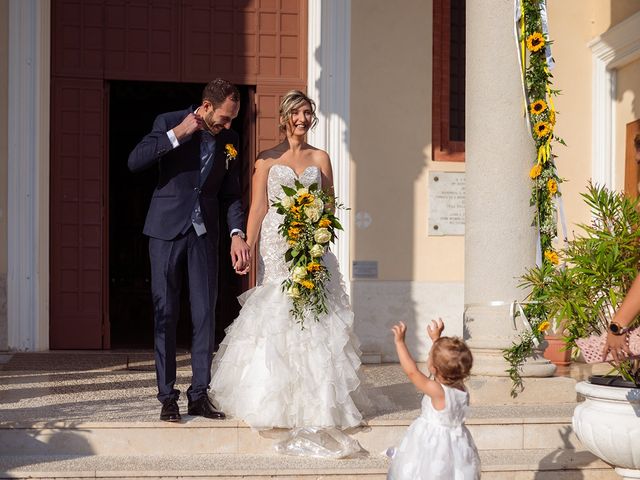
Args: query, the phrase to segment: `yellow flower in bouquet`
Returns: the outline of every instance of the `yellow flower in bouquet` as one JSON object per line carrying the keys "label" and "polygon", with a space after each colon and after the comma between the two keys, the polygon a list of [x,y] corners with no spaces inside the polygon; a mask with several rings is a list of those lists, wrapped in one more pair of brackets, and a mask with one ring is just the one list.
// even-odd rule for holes
{"label": "yellow flower in bouquet", "polygon": [[[323,262],[323,258],[330,243],[336,240],[336,231],[343,229],[334,213],[324,206],[334,204],[334,200],[316,184],[305,186],[296,180],[295,188],[282,185],[284,196],[272,204],[283,218],[278,230],[284,238],[288,246],[285,256],[285,261],[289,268],[289,276],[282,283],[283,290],[291,300],[292,306],[290,311],[294,320],[304,328],[304,322],[310,318],[319,321],[322,315],[327,314],[326,297],[326,283],[331,276]],[[341,204],[335,208],[344,208]]]}
{"label": "yellow flower in bouquet", "polygon": [[324,267],[320,263],[316,261],[312,261],[311,263],[307,264],[307,268],[306,266],[308,272],[315,272],[319,271]]}
{"label": "yellow flower in bouquet", "polygon": [[547,188],[549,192],[550,195],[554,195],[557,193],[558,187],[557,181],[554,179],[549,179],[547,183]]}

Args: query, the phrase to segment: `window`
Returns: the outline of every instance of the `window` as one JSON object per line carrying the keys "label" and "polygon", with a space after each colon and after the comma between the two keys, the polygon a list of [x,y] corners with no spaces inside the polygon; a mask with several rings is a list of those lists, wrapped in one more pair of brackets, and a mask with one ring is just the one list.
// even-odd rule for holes
{"label": "window", "polygon": [[466,0],[434,0],[433,7],[433,91],[432,126],[433,160],[438,161],[464,161],[465,115],[465,18]]}

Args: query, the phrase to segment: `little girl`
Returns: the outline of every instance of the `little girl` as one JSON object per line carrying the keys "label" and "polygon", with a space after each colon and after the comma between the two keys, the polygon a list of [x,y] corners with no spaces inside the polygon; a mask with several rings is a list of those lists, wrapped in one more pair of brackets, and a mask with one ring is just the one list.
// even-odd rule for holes
{"label": "little girl", "polygon": [[421,373],[409,352],[405,343],[406,325],[401,322],[392,328],[396,348],[402,368],[413,384],[424,393],[421,415],[412,423],[398,448],[390,450],[392,460],[388,474],[388,480],[475,480],[480,478],[480,462],[475,444],[464,422],[468,401],[468,396],[463,383],[465,378],[469,376],[473,361],[471,351],[461,339],[453,337],[439,337],[445,327],[441,319],[432,322],[427,328],[427,333],[433,342],[428,361],[428,368],[433,380]]}

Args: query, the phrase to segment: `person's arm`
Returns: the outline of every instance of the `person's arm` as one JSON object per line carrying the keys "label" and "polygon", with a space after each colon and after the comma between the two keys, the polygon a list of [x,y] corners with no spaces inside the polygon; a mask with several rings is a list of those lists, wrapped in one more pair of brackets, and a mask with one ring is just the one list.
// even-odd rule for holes
{"label": "person's arm", "polygon": [[[322,183],[322,190],[326,193],[332,198],[334,198],[334,188],[332,167],[331,163],[330,158],[327,153],[321,150],[318,150],[316,160],[318,163],[321,171]],[[331,212],[335,214],[335,204],[331,203],[328,207]]]}
{"label": "person's arm", "polygon": [[[640,313],[640,274],[638,274],[634,280],[622,304],[613,317],[612,322],[617,324],[623,328],[627,328]],[[627,342],[628,334],[619,335],[615,335],[609,330],[607,337],[606,343],[602,353],[602,359],[605,360],[610,351],[614,361],[623,361],[625,356],[630,355],[630,351]]]}
{"label": "person's arm", "polygon": [[128,166],[131,172],[136,172],[144,170],[156,164],[160,158],[175,147],[168,132],[172,131],[175,140],[180,144],[188,140],[195,131],[202,129],[202,119],[196,115],[190,113],[177,125],[173,126],[168,123],[168,114],[162,114],[156,117],[151,132],[144,137],[131,152],[128,159]]}
{"label": "person's arm", "polygon": [[430,379],[419,370],[415,361],[412,357],[405,343],[406,326],[402,321],[393,326],[392,330],[396,349],[402,369],[414,386],[425,394],[431,397],[434,408],[441,409],[445,407],[444,394],[444,389],[439,383]]}
{"label": "person's arm", "polygon": [[[227,212],[227,223],[231,237],[230,253],[232,265],[236,271],[246,273],[246,270],[250,263],[250,248],[243,237],[239,235],[234,235],[234,232],[244,232],[244,211],[242,203],[242,190],[240,182],[240,173],[241,167],[239,158],[233,161],[228,163],[229,168],[224,177],[218,197],[221,204]],[[231,142],[235,149],[238,150],[238,137],[231,131],[233,141]]]}
{"label": "person's arm", "polygon": [[[266,161],[260,157],[255,161],[254,171],[252,176],[251,201],[247,223],[246,241],[250,249],[253,248],[258,242],[262,222],[269,208],[268,202],[267,183],[269,168]],[[237,273],[246,273],[250,265],[246,265],[244,269]]]}

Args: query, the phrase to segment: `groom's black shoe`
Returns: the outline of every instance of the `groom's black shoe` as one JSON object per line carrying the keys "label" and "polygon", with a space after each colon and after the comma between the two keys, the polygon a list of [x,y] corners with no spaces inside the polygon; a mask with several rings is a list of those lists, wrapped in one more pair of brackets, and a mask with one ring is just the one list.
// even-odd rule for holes
{"label": "groom's black shoe", "polygon": [[163,404],[160,415],[160,419],[163,421],[173,422],[177,422],[181,420],[179,409],[176,399],[168,399],[163,402]]}
{"label": "groom's black shoe", "polygon": [[210,402],[209,398],[205,395],[193,401],[189,401],[188,406],[188,414],[195,416],[202,416],[206,418],[215,419],[224,419],[227,417],[223,412],[216,410],[212,403]]}

